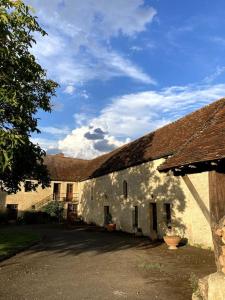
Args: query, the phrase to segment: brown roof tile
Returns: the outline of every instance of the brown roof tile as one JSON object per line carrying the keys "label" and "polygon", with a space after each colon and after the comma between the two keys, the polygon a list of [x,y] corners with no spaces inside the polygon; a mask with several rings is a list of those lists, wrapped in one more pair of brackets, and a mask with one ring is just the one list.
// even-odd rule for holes
{"label": "brown roof tile", "polygon": [[159,170],[167,170],[176,167],[200,162],[216,160],[217,159],[221,159],[225,157],[225,98],[208,106],[213,112],[213,114],[207,123],[203,123],[201,129],[196,132],[196,134],[191,137],[191,139],[187,140],[174,155],[167,159],[166,162],[159,167]]}
{"label": "brown roof tile", "polygon": [[116,171],[120,170],[159,158],[171,156],[165,163],[160,166],[159,170],[166,170],[181,165],[202,161],[225,157],[225,99],[223,98],[192,113],[174,122],[163,127],[140,138],[108,153],[91,160],[86,160],[64,157],[61,155],[49,155],[45,158],[45,162],[50,172],[52,180],[73,181],[79,181],[104,175]]}
{"label": "brown roof tile", "polygon": [[[138,139],[115,150],[109,153],[90,161],[87,165],[87,172],[83,172],[83,179],[94,177],[96,177],[120,170],[136,165],[140,164],[144,162],[171,155],[177,152],[179,148],[185,144],[192,138],[214,117],[215,113],[220,107],[224,107],[225,99],[221,99],[190,114],[172,123],[161,128]],[[206,145],[207,141],[205,141]]]}
{"label": "brown roof tile", "polygon": [[61,154],[58,154],[54,155],[47,155],[44,160],[45,165],[46,165],[49,171],[51,180],[60,181],[79,181],[82,177],[82,172],[85,172],[84,171],[86,164],[87,166],[88,160],[79,159],[68,157],[66,157]]}

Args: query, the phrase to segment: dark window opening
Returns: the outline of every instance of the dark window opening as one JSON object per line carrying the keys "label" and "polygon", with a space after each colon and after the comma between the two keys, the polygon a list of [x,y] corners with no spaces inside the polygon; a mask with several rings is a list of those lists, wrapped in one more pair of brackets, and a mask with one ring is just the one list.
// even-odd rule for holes
{"label": "dark window opening", "polygon": [[61,184],[59,183],[54,183],[53,190],[53,199],[55,200],[59,200],[60,198],[60,188]]}
{"label": "dark window opening", "polygon": [[109,206],[104,206],[104,224],[108,224],[112,222],[112,215],[111,217]]}
{"label": "dark window opening", "polygon": [[94,200],[94,189],[95,188],[91,187],[91,200]]}
{"label": "dark window opening", "polygon": [[31,206],[32,210],[35,210],[36,209],[35,205],[33,205]]}
{"label": "dark window opening", "polygon": [[18,204],[7,204],[7,211],[8,219],[11,220],[16,220],[18,215]]}
{"label": "dark window opening", "polygon": [[133,214],[134,212],[133,221],[133,227],[139,228],[138,227],[138,206],[134,206],[134,209]]}
{"label": "dark window opening", "polygon": [[66,201],[72,201],[73,197],[73,184],[67,184],[66,197]]}
{"label": "dark window opening", "polygon": [[156,233],[157,231],[157,207],[156,203],[150,203],[150,215],[151,221],[150,219],[151,223],[151,229],[155,231]]}
{"label": "dark window opening", "polygon": [[24,186],[25,190],[25,192],[27,192],[31,191],[32,183],[31,181],[26,181]]}
{"label": "dark window opening", "polygon": [[169,203],[165,203],[164,206],[165,213],[166,223],[167,226],[171,225],[171,218],[172,220],[171,215],[171,204]]}
{"label": "dark window opening", "polygon": [[125,199],[127,199],[128,195],[128,186],[127,181],[124,180],[123,183],[123,194]]}

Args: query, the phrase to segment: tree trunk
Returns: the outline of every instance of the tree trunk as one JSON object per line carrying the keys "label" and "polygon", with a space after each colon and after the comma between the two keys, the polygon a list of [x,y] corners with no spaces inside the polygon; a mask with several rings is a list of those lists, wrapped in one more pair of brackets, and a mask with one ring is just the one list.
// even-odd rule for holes
{"label": "tree trunk", "polygon": [[220,173],[216,171],[210,171],[209,174],[209,201],[210,211],[211,225],[212,235],[214,246],[215,259],[218,272],[219,270],[220,272],[222,268],[219,262],[219,257],[222,251],[221,252],[222,241],[221,243],[221,238],[215,234],[215,230],[216,230],[220,220],[225,216],[225,175],[224,173]]}

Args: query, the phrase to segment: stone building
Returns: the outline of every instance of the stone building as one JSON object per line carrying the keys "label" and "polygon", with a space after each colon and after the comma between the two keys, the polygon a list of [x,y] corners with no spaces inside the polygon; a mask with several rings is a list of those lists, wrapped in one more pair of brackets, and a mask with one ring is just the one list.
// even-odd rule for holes
{"label": "stone building", "polygon": [[225,99],[221,99],[174,122],[144,136],[109,153],[91,160],[84,160],[65,157],[61,155],[48,155],[45,161],[51,176],[51,187],[43,190],[39,188],[36,192],[26,192],[26,186],[16,195],[1,195],[1,202],[2,208],[17,209],[19,214],[26,210],[33,209],[37,210],[46,203],[55,200],[62,201],[79,215],[87,222],[103,226],[109,212],[117,229],[132,233],[138,228],[142,229],[143,234],[152,238],[162,237],[165,226],[172,223],[188,241],[192,245],[200,245],[206,248],[211,248],[213,244],[210,224],[216,224],[225,213],[224,197],[225,193],[224,167],[225,149]]}

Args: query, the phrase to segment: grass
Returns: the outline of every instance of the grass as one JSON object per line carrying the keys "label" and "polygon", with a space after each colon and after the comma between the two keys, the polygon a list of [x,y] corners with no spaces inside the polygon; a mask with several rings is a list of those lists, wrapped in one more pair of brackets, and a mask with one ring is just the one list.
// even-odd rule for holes
{"label": "grass", "polygon": [[147,270],[162,270],[160,269],[164,266],[160,263],[148,263],[145,262],[141,263],[137,266],[140,268]]}
{"label": "grass", "polygon": [[2,259],[10,256],[13,255],[40,240],[40,236],[38,234],[34,233],[28,229],[27,230],[15,228],[16,227],[10,227],[4,228],[0,230],[0,259]]}

